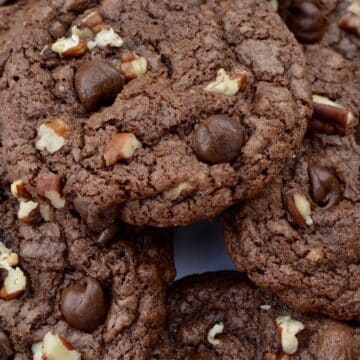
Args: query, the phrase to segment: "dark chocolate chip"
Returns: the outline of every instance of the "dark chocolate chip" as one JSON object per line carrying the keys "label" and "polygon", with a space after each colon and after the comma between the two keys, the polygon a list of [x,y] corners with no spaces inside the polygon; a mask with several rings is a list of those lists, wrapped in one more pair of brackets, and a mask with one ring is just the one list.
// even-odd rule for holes
{"label": "dark chocolate chip", "polygon": [[286,22],[289,28],[294,34],[299,41],[303,43],[314,43],[320,41],[323,36],[325,32],[326,25],[326,21],[324,13],[320,10],[318,6],[311,1],[301,0],[294,0],[289,9],[289,13]]}
{"label": "dark chocolate chip", "polygon": [[340,184],[338,180],[335,176],[332,171],[323,166],[311,164],[308,169],[309,171],[310,185],[311,195],[315,203],[324,208],[329,208],[337,204],[341,197],[341,188]]}
{"label": "dark chocolate chip", "polygon": [[121,75],[117,69],[109,63],[102,61],[90,61],[82,64],[77,71],[75,75],[75,89],[82,104],[86,110],[90,112],[98,110],[102,106],[112,104],[116,97],[123,87],[123,81]]}
{"label": "dark chocolate chip", "polygon": [[0,77],[2,76],[5,68],[5,66],[9,58],[11,53],[10,50],[5,50],[0,52]]}
{"label": "dark chocolate chip", "polygon": [[12,358],[13,352],[11,344],[9,339],[7,335],[1,330],[0,331],[0,360],[10,360],[8,359]]}
{"label": "dark chocolate chip", "polygon": [[0,6],[9,4],[14,2],[16,0],[0,0]]}
{"label": "dark chocolate chip", "polygon": [[193,138],[193,147],[198,158],[208,163],[213,164],[224,162],[229,162],[235,160],[240,155],[244,142],[244,130],[242,125],[236,120],[224,115],[214,115],[201,122],[196,129]]}
{"label": "dark chocolate chip", "polygon": [[111,242],[116,236],[119,232],[120,228],[120,225],[116,224],[114,224],[112,225],[100,233],[99,237],[98,235],[97,243],[103,246],[105,246]]}
{"label": "dark chocolate chip", "polygon": [[87,277],[77,281],[64,290],[61,305],[62,312],[67,322],[75,328],[86,331],[90,331],[94,330],[104,322],[107,314],[107,307],[104,292],[99,281],[91,277]]}

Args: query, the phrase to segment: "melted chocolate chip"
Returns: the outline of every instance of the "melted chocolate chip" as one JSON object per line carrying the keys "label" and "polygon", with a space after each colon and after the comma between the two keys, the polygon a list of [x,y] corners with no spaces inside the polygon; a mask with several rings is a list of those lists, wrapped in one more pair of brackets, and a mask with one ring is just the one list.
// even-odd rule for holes
{"label": "melted chocolate chip", "polygon": [[8,359],[12,358],[13,352],[12,347],[10,341],[8,337],[4,332],[0,330],[0,360],[10,360]]}
{"label": "melted chocolate chip", "polygon": [[332,172],[328,169],[322,166],[318,165],[309,165],[309,171],[310,185],[311,195],[313,199],[318,205],[327,209],[337,204],[341,197],[341,188],[340,184],[338,180]]}
{"label": "melted chocolate chip", "polygon": [[104,322],[107,312],[107,307],[104,292],[99,281],[91,277],[87,277],[77,281],[64,290],[61,305],[62,312],[67,322],[75,328],[86,331],[90,331],[94,330]]}
{"label": "melted chocolate chip", "polygon": [[90,112],[98,110],[102,106],[111,104],[115,99],[117,95],[123,88],[123,81],[119,72],[115,67],[108,63],[103,61],[90,61],[82,64],[77,71],[75,75],[75,89],[82,104],[86,110]]}
{"label": "melted chocolate chip", "polygon": [[193,147],[198,158],[208,163],[213,164],[224,162],[229,162],[234,160],[239,156],[244,143],[244,130],[241,124],[236,120],[224,115],[214,115],[201,122],[195,131],[193,139]]}
{"label": "melted chocolate chip", "polygon": [[5,68],[5,66],[9,58],[11,53],[10,50],[5,50],[0,52],[0,77],[2,76]]}
{"label": "melted chocolate chip", "polygon": [[286,22],[289,28],[294,34],[299,41],[303,43],[314,43],[320,41],[323,36],[325,32],[326,25],[326,21],[324,13],[311,1],[301,0],[295,0],[292,4],[289,9],[289,14],[287,17]]}

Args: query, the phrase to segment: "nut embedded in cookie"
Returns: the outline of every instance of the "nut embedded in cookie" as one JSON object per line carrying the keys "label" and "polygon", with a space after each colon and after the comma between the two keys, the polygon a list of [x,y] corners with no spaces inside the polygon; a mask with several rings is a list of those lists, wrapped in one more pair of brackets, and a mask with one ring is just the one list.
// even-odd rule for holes
{"label": "nut embedded in cookie", "polygon": [[107,166],[113,165],[122,160],[130,159],[134,154],[136,150],[141,148],[142,145],[135,135],[130,133],[120,133],[113,136],[111,140],[106,147],[104,154],[105,161]]}
{"label": "nut embedded in cookie", "polygon": [[11,188],[10,189],[13,196],[19,200],[24,200],[24,201],[32,199],[31,198],[31,196],[27,190],[23,181],[21,180],[16,180],[11,184]]}
{"label": "nut embedded in cookie", "polygon": [[353,113],[341,105],[333,101],[326,97],[318,95],[313,95],[313,116],[309,122],[308,133],[323,133],[329,135],[347,136],[349,130],[357,125],[358,121],[355,117]]}
{"label": "nut embedded in cookie", "polygon": [[0,241],[0,299],[5,300],[11,300],[19,297],[25,292],[26,288],[27,280],[23,272],[19,267],[15,267],[19,261],[18,255],[12,252]]}
{"label": "nut embedded in cookie", "polygon": [[69,132],[69,128],[64,121],[60,120],[51,120],[41,125],[38,129],[38,139],[35,145],[36,149],[42,151],[47,151],[52,154],[60,150],[64,146]]}
{"label": "nut embedded in cookie", "polygon": [[349,33],[356,34],[354,35],[360,36],[360,1],[358,0],[353,0],[352,2],[347,9],[347,13],[343,16],[339,23],[339,27],[343,30]]}
{"label": "nut embedded in cookie", "polygon": [[81,354],[75,350],[73,346],[62,337],[58,335],[51,332],[48,332],[45,336],[42,342],[37,343],[32,346],[33,358],[35,360],[51,359],[52,360],[81,360]]}
{"label": "nut embedded in cookie", "polygon": [[53,174],[43,176],[39,177],[36,181],[36,189],[39,195],[44,197],[48,199],[53,207],[57,209],[62,209],[65,205],[65,200],[62,196],[62,191],[61,176]]}
{"label": "nut embedded in cookie", "polygon": [[293,189],[295,190],[290,190],[285,194],[284,199],[285,204],[292,216],[295,221],[299,226],[303,227],[313,225],[313,220],[311,217],[311,206],[305,195],[297,189]]}
{"label": "nut embedded in cookie", "polygon": [[240,91],[244,91],[246,87],[248,78],[247,72],[240,72],[230,76],[226,73],[225,69],[220,69],[217,74],[216,80],[208,84],[205,89],[208,92],[230,96],[236,95]]}
{"label": "nut embedded in cookie", "polygon": [[42,219],[38,203],[33,201],[20,201],[19,204],[19,209],[17,213],[17,215],[18,219],[24,223],[29,225],[34,224],[38,224]]}
{"label": "nut embedded in cookie", "polygon": [[223,333],[224,329],[224,324],[222,323],[217,323],[210,329],[207,335],[207,340],[211,345],[216,346],[220,344],[222,342],[218,339],[216,339],[216,336]]}
{"label": "nut embedded in cookie", "polygon": [[121,70],[123,74],[126,78],[130,80],[135,79],[144,75],[147,71],[148,64],[147,60],[143,57],[138,56],[135,54],[130,53],[122,55],[122,59]]}
{"label": "nut embedded in cookie", "polygon": [[282,349],[285,353],[291,355],[297,352],[298,345],[298,341],[296,337],[297,334],[305,329],[304,324],[299,321],[292,319],[291,316],[280,316],[276,318],[276,322],[278,326],[281,339]]}

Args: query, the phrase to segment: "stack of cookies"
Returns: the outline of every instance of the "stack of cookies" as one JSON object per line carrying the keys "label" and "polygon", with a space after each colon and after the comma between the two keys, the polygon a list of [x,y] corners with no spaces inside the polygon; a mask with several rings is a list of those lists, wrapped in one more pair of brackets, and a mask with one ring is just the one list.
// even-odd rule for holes
{"label": "stack of cookies", "polygon": [[[360,0],[0,0],[0,360],[360,360],[360,125]],[[219,216],[223,229],[225,246],[238,271],[194,275],[175,282],[172,242],[172,229]]]}

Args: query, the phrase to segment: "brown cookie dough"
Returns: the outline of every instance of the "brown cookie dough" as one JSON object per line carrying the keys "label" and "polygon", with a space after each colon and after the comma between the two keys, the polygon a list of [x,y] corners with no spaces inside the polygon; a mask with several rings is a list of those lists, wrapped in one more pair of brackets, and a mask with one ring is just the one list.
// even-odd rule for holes
{"label": "brown cookie dough", "polygon": [[114,359],[147,359],[165,320],[165,289],[174,277],[171,242],[164,232],[143,232],[121,226],[119,235],[105,247],[97,245],[96,241],[89,239],[90,235],[87,228],[73,215],[55,212],[53,221],[40,224],[34,227],[20,223],[16,218],[17,202],[9,199],[2,202],[0,206],[1,219],[0,248],[0,358],[22,360],[41,359],[44,352],[48,359],[74,360],[80,358],[84,360]]}
{"label": "brown cookie dough", "polygon": [[[360,319],[360,285],[359,281],[360,267],[359,236],[360,230],[360,139],[356,130],[345,124],[355,125],[358,120],[360,107],[360,70],[355,64],[344,59],[341,55],[330,49],[317,47],[307,51],[308,69],[314,93],[314,115],[309,124],[309,132],[305,139],[303,146],[292,160],[289,166],[263,195],[239,208],[231,210],[223,216],[225,242],[229,253],[240,271],[246,271],[251,279],[259,286],[270,289],[291,306],[300,311],[322,313],[336,319]],[[325,99],[330,99],[345,107],[341,108],[321,103]],[[348,123],[350,112],[352,112],[352,120]]]}
{"label": "brown cookie dough", "polygon": [[167,305],[168,316],[166,330],[151,359],[212,360],[222,359],[233,360],[336,360],[343,359],[354,360],[360,357],[360,332],[358,328],[315,316],[306,316],[295,312],[280,302],[277,297],[255,287],[240,273],[223,272],[192,276],[177,282],[169,289]]}
{"label": "brown cookie dough", "polygon": [[[41,197],[36,188],[37,179],[50,173],[59,175],[67,207],[78,212],[92,229],[99,232],[110,225],[119,217],[130,224],[162,226],[184,225],[202,219],[211,218],[235,202],[254,196],[278,174],[303,137],[307,117],[310,113],[310,96],[304,73],[304,60],[298,45],[268,4],[260,0],[195,1],[165,0],[156,1],[106,0],[96,7],[94,1],[37,1],[5,69],[4,78],[8,86],[1,97],[0,121],[4,128],[5,161],[12,181],[23,179],[33,198]],[[67,40],[58,41],[63,35]]]}
{"label": "brown cookie dough", "polygon": [[301,43],[306,44],[316,44],[333,48],[349,59],[360,63],[360,0],[278,0],[279,12],[290,29]]}

